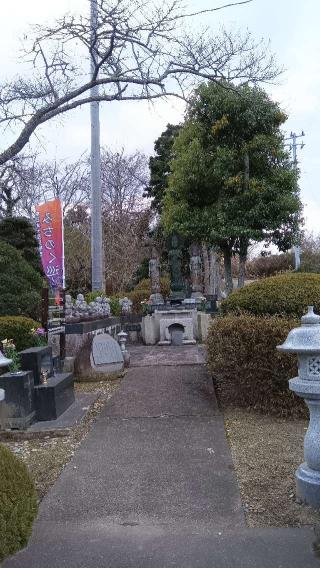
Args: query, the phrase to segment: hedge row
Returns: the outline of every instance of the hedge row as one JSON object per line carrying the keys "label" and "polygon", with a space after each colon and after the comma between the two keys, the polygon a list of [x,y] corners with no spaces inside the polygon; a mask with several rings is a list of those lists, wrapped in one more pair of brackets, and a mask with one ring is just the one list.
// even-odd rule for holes
{"label": "hedge row", "polygon": [[236,315],[231,314],[224,317],[214,319],[210,327],[207,344],[208,358],[208,365],[216,387],[218,398],[223,405],[229,404],[280,416],[307,416],[305,403],[288,389],[288,380],[297,375],[297,358],[293,355],[281,354],[276,350],[276,346],[283,343],[289,331],[300,324],[298,320],[278,317],[256,317],[248,314]]}
{"label": "hedge row", "polygon": [[320,275],[307,273],[289,273],[260,280],[234,292],[222,303],[222,312],[225,314],[233,312],[245,311],[255,315],[276,315],[300,318],[306,312],[309,305],[313,305],[318,313],[320,312]]}

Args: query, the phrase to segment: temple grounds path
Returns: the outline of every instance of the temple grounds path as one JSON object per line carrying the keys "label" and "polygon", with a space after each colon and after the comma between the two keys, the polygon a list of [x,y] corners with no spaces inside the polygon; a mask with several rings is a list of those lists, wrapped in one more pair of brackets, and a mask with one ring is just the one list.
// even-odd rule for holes
{"label": "temple grounds path", "polygon": [[312,529],[250,529],[246,527],[238,486],[224,428],[223,418],[218,408],[211,381],[206,372],[202,347],[150,348],[138,347],[132,349],[132,365],[120,387],[99,416],[91,431],[44,500],[28,548],[2,564],[6,568],[213,568],[311,568],[320,566],[311,546],[314,539]]}

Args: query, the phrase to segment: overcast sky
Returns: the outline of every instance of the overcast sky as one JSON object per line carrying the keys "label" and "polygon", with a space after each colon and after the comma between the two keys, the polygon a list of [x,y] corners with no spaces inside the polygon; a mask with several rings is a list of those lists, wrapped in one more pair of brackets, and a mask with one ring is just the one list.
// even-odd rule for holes
{"label": "overcast sky", "polygon": [[[306,147],[299,153],[300,167],[302,172],[301,185],[302,200],[305,205],[306,227],[320,234],[320,165],[318,157],[319,133],[320,60],[320,36],[319,32],[320,0],[254,0],[251,4],[226,9],[195,20],[200,24],[210,25],[215,31],[219,26],[249,29],[257,39],[262,37],[271,42],[271,47],[279,62],[286,70],[276,86],[270,86],[266,88],[290,115],[285,127],[288,133],[293,130],[299,133],[304,129]],[[178,123],[183,115],[183,105],[173,100],[169,102],[162,101],[151,107],[144,103],[115,103],[102,105],[101,122],[102,144],[118,150],[123,146],[128,153],[138,149],[148,154],[152,153],[154,140],[160,135],[168,122]],[[87,0],[13,0],[6,2],[1,1],[0,20],[1,79],[18,72],[17,59],[20,39],[30,24],[51,20],[67,11],[88,9]],[[39,142],[44,158],[53,157],[72,159],[89,150],[90,137],[89,108],[83,108],[61,121],[54,122],[41,128]],[[221,5],[224,0],[190,0],[185,3],[193,9],[199,10]]]}

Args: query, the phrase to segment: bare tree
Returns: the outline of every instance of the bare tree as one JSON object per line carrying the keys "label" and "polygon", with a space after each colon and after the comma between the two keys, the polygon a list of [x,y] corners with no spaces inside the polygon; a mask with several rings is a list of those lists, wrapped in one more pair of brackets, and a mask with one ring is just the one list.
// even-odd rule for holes
{"label": "bare tree", "polygon": [[[189,19],[204,12],[189,14],[185,13],[182,0],[98,0],[99,12],[96,33],[92,34],[89,16],[66,15],[51,26],[35,26],[26,49],[26,57],[32,66],[32,78],[19,77],[0,86],[0,122],[4,127],[22,125],[21,130],[14,142],[0,153],[0,165],[15,157],[25,146],[36,129],[43,123],[92,101],[149,100],[170,95],[186,98],[197,79],[219,81],[223,79],[240,83],[272,80],[278,73],[267,47],[261,42],[256,43],[248,32],[244,36],[223,31],[213,38],[207,31],[189,32],[186,23]],[[204,11],[213,12],[231,6],[248,3],[253,0],[244,0]],[[89,76],[87,66],[88,51],[94,64],[93,74]],[[95,86],[99,86],[99,94],[92,96],[89,92]]]}
{"label": "bare tree", "polygon": [[44,201],[57,198],[61,200],[64,214],[71,208],[75,208],[81,205],[85,205],[89,202],[90,188],[90,179],[88,165],[88,161],[84,156],[72,163],[63,161],[57,162],[57,160],[43,164],[43,195]]}
{"label": "bare tree", "polygon": [[110,292],[124,291],[127,287],[145,254],[144,245],[149,230],[151,215],[149,203],[144,197],[144,192],[149,179],[148,158],[139,152],[131,154],[125,154],[123,149],[115,153],[106,150],[102,151],[102,206],[104,229],[106,280],[107,287]]}
{"label": "bare tree", "polygon": [[148,201],[143,198],[146,185],[148,184],[149,176],[148,160],[146,156],[138,151],[131,154],[125,154],[124,149],[119,152],[114,152],[104,149],[101,158],[102,205],[104,213],[110,216],[115,220],[126,212],[131,213],[139,211],[146,208]]}
{"label": "bare tree", "polygon": [[32,218],[33,205],[39,201],[42,193],[42,170],[37,161],[36,156],[26,156],[20,155],[13,158],[0,167],[0,215],[3,217],[11,217],[15,215],[24,215]]}
{"label": "bare tree", "polygon": [[65,251],[66,277],[68,290],[74,295],[81,292],[85,293],[91,288],[91,254],[90,231],[90,219],[87,209],[81,205],[77,206],[66,211],[64,227],[65,241]]}

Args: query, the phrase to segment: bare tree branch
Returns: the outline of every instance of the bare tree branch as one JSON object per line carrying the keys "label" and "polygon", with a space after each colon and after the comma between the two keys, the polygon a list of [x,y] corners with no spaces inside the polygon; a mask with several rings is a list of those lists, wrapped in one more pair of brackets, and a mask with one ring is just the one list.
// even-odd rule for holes
{"label": "bare tree branch", "polygon": [[[94,101],[104,102],[154,99],[166,96],[175,96],[187,100],[195,84],[201,80],[218,81],[226,79],[240,84],[246,82],[265,82],[273,80],[279,72],[272,56],[264,43],[254,41],[248,31],[244,35],[222,31],[215,36],[203,31],[190,33],[184,25],[185,21],[207,12],[215,12],[233,6],[249,3],[251,0],[231,3],[207,10],[186,14],[181,0],[99,0],[99,15],[96,30],[93,34],[89,16],[66,15],[51,26],[35,26],[25,51],[25,57],[32,70],[31,78],[18,77],[12,81],[0,85],[0,124],[14,130],[23,121],[23,127],[12,143],[0,153],[0,165],[15,157],[26,145],[37,128],[53,118]],[[93,61],[93,73],[89,75],[88,57]],[[92,87],[99,87],[99,94],[92,96]]]}

